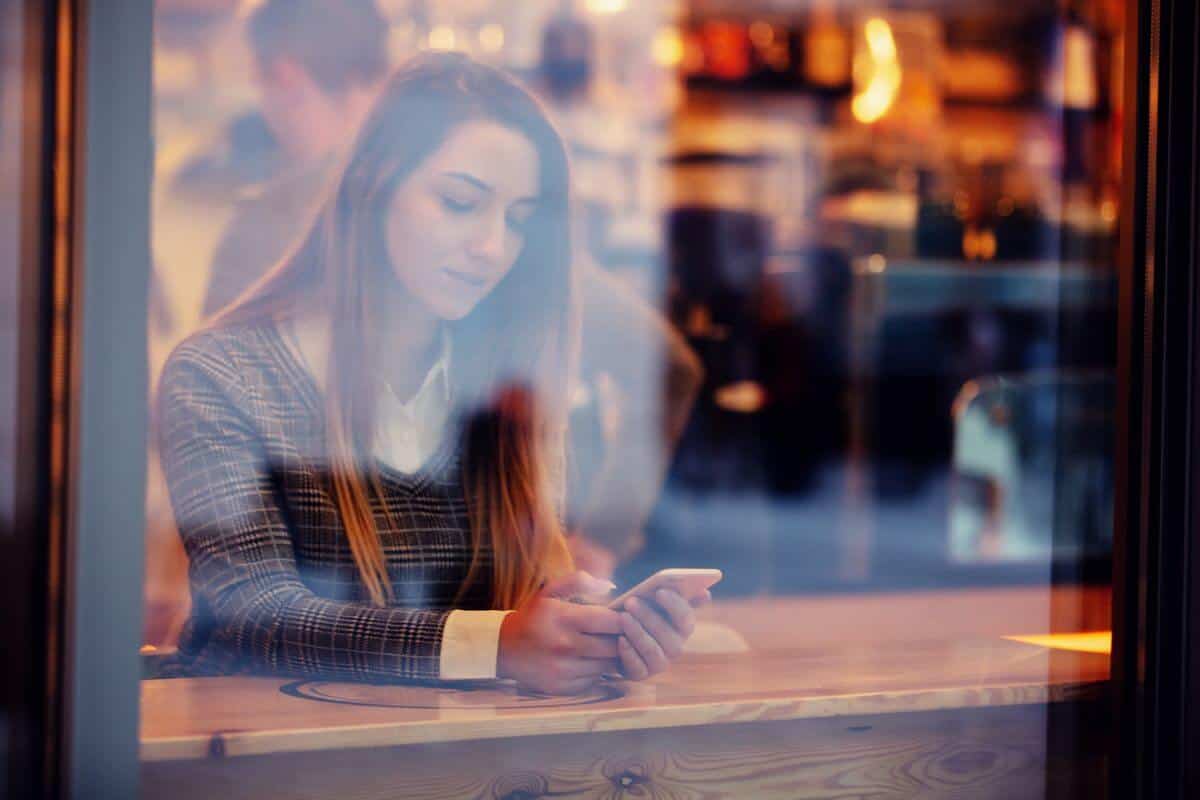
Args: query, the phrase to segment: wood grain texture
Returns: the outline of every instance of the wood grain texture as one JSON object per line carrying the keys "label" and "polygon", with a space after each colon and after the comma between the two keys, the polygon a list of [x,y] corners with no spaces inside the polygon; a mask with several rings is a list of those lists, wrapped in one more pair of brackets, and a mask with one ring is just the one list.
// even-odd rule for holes
{"label": "wood grain texture", "polygon": [[[951,798],[961,800],[1093,797],[1099,781],[1058,780],[1052,772],[1085,763],[1102,778],[1103,764],[1080,752],[1060,753],[1047,738],[1049,707],[1023,706],[867,717],[848,717],[579,735],[415,745],[405,747],[144,764],[142,797],[178,800],[263,798],[273,800],[338,797],[350,800],[382,800],[386,798],[482,798],[512,800],[543,798],[816,798],[874,800],[897,798]],[[1059,791],[1063,786],[1080,786],[1079,793]]]}
{"label": "wood grain texture", "polygon": [[752,601],[715,605],[705,618],[737,628],[752,648],[743,654],[686,656],[667,673],[643,684],[614,684],[611,694],[554,701],[522,695],[504,683],[465,687],[307,683],[289,695],[279,690],[290,682],[265,678],[194,679],[145,682],[142,695],[142,757],[154,761],[387,747],[427,743],[692,727],[728,727],[743,723],[1042,704],[1088,696],[1109,678],[1106,655],[1057,651],[998,638],[1003,635],[1080,630],[1107,614],[1107,594],[1036,589],[998,590]]}

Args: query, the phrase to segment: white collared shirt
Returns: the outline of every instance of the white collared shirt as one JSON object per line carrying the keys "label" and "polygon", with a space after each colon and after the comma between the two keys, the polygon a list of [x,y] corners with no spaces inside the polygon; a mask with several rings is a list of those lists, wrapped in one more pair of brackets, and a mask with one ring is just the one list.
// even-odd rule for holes
{"label": "white collared shirt", "polygon": [[420,469],[437,449],[446,433],[451,401],[448,375],[450,354],[449,337],[444,335],[441,356],[431,368],[417,392],[407,401],[402,400],[386,385],[378,407],[378,425],[375,438],[373,455],[388,465],[402,472],[413,473]]}
{"label": "white collared shirt", "polygon": [[[387,465],[402,472],[412,473],[420,469],[437,449],[447,433],[451,404],[449,376],[451,352],[449,335],[443,334],[441,353],[415,394],[405,402],[387,387],[379,400],[379,415],[373,455]],[[446,618],[440,656],[440,676],[446,680],[495,678],[501,623],[511,611],[495,610],[452,610]],[[316,322],[291,318],[280,322],[281,333],[300,361],[311,373],[319,386],[324,387],[327,372],[328,344],[328,329]]]}

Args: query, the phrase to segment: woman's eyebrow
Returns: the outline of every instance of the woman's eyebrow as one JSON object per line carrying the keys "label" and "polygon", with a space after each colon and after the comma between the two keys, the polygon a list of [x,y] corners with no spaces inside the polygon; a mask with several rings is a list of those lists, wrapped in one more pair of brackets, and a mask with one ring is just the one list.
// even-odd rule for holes
{"label": "woman's eyebrow", "polygon": [[[469,183],[480,190],[494,195],[495,191],[492,186],[480,179],[468,173],[453,171],[443,172],[442,176],[458,179]],[[512,204],[525,203],[536,204],[540,198],[536,196],[517,198]]]}
{"label": "woman's eyebrow", "polygon": [[467,173],[459,172],[444,172],[443,175],[465,181],[473,185],[481,190],[492,194],[495,190],[487,183]]}

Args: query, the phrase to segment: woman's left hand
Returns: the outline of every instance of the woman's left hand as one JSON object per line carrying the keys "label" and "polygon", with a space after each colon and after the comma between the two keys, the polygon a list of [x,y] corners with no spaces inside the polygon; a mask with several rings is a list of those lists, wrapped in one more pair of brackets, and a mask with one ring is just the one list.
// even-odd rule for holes
{"label": "woman's left hand", "polygon": [[[669,589],[659,589],[655,594],[653,603],[640,598],[631,598],[626,601],[621,616],[622,633],[618,638],[617,649],[624,676],[632,680],[643,680],[664,670],[683,653],[683,644],[695,630],[694,608],[678,593]],[[701,603],[706,602],[709,596],[707,592]]]}

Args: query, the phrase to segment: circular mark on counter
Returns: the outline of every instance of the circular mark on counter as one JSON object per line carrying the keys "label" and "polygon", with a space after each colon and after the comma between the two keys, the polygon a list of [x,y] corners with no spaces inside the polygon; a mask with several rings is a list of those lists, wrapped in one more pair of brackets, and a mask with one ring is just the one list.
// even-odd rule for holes
{"label": "circular mark on counter", "polygon": [[564,708],[597,704],[621,698],[626,694],[618,685],[608,682],[597,684],[583,694],[570,696],[554,696],[524,691],[511,684],[488,681],[474,681],[453,685],[429,681],[389,684],[336,682],[305,679],[288,683],[280,686],[280,692],[291,697],[336,704],[368,707],[431,710],[484,708],[499,709]]}

